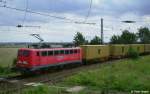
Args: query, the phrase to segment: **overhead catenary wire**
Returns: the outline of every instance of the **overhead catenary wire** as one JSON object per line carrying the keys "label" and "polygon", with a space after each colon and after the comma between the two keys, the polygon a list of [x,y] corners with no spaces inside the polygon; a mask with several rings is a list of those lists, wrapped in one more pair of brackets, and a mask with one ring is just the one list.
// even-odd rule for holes
{"label": "overhead catenary wire", "polygon": [[25,12],[23,20],[23,27],[26,19],[28,7],[28,0],[26,0],[26,5]]}
{"label": "overhead catenary wire", "polygon": [[[47,13],[40,12],[36,12],[31,10],[29,10],[28,5],[28,0],[26,0],[26,8],[24,9],[14,8],[16,7],[11,7],[4,5],[5,6],[0,6],[1,7],[2,7],[15,10],[25,12],[23,20],[23,27],[27,17],[27,13],[38,14],[39,15],[46,16],[58,19],[63,20],[69,23],[81,24],[85,24],[94,25],[97,23],[88,23],[87,21],[91,13],[93,0],[88,0],[90,1],[88,13],[87,14],[84,21],[76,21],[72,19],[64,17],[52,15]],[[28,27],[34,27],[32,26],[25,26]],[[121,22],[123,21],[118,21]]]}
{"label": "overhead catenary wire", "polygon": [[[26,20],[27,12],[26,12],[28,9],[28,0],[24,0],[26,1],[25,10],[25,12],[23,17],[22,24],[18,24],[17,26],[15,24],[15,27],[18,27],[18,28],[23,27],[31,27],[29,28],[33,27],[40,28],[40,26],[34,26],[24,25],[24,24]],[[4,7],[6,7],[6,2],[7,4],[6,0],[1,0],[0,2],[4,3],[3,6]],[[4,25],[0,25],[0,26],[5,27],[7,26]],[[12,24],[11,26],[13,26]]]}
{"label": "overhead catenary wire", "polygon": [[[2,7],[10,9],[18,11],[22,11],[25,12],[24,20],[27,19],[26,18],[26,14],[29,13],[36,14],[44,16],[48,16],[54,18],[62,20],[65,20],[67,24],[68,23],[82,24],[95,25],[99,23],[97,23],[93,22],[95,23],[91,22],[93,23],[89,22],[86,22],[90,14],[91,13],[93,0],[90,0],[90,5],[88,13],[85,19],[85,21],[75,21],[75,20],[64,17],[52,15],[46,13],[31,11],[33,10],[28,10],[28,0],[27,0],[26,5],[26,9],[21,9],[17,8],[4,5],[2,6],[0,4],[0,7]],[[113,22],[111,21],[116,22],[121,22],[123,21],[115,20],[104,20],[108,22]],[[138,22],[148,22],[146,21],[135,21]],[[1,1],[5,2],[2,0],[1,0]],[[23,24],[24,22],[23,20]]]}
{"label": "overhead catenary wire", "polygon": [[0,0],[0,4],[1,2],[5,7],[7,2],[5,1],[7,0]]}
{"label": "overhead catenary wire", "polygon": [[86,18],[85,16],[85,21],[83,22],[87,22],[87,21],[91,13],[92,9],[93,0],[90,0],[90,3],[88,12]]}
{"label": "overhead catenary wire", "polygon": [[39,15],[51,17],[57,19],[69,21],[72,23],[79,24],[83,24],[94,25],[97,23],[93,23],[87,22],[89,23],[80,21],[75,21],[75,20],[64,17],[51,15],[46,13],[36,12],[31,10],[27,10],[14,7],[6,6],[0,6],[1,7],[14,10],[19,11],[25,12],[26,10],[27,13],[38,14]]}

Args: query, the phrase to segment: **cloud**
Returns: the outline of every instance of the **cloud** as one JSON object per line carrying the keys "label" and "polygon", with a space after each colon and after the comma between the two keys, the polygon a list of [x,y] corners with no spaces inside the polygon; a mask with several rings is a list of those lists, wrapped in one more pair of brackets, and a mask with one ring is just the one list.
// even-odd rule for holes
{"label": "cloud", "polygon": [[[150,19],[150,9],[148,8],[150,4],[150,0],[97,0],[93,0],[93,3],[91,13],[88,19],[88,22],[94,22],[98,24],[96,26],[86,25],[77,24],[71,23],[66,23],[70,21],[55,19],[54,18],[28,13],[26,14],[25,25],[41,26],[42,28],[41,29],[35,28],[23,28],[17,29],[19,28],[13,27],[19,24],[23,24],[23,20],[24,18],[25,12],[21,12],[13,10],[2,8],[0,8],[0,25],[6,25],[10,27],[0,27],[0,41],[11,41],[15,42],[15,41],[19,42],[26,41],[33,41],[37,42],[39,41],[33,38],[34,37],[29,36],[29,34],[34,33],[38,33],[43,37],[45,41],[55,42],[59,42],[64,41],[69,42],[73,40],[73,37],[75,33],[79,31],[79,32],[83,33],[85,37],[89,40],[95,36],[96,35],[100,36],[100,19],[104,17],[104,33],[105,41],[107,41],[108,42],[110,37],[114,34],[121,34],[121,30],[128,29],[132,32],[137,32],[137,28],[141,27],[142,26],[148,26],[147,23],[140,23],[142,22],[149,21]],[[28,10],[45,13],[58,16],[69,18],[76,21],[84,21],[88,11],[89,10],[90,0],[57,0],[59,1],[53,0],[28,0]],[[10,0],[7,4],[8,6],[15,7],[22,9],[26,9],[26,0]],[[125,24],[120,22],[123,20],[134,20],[138,22],[135,24]]]}

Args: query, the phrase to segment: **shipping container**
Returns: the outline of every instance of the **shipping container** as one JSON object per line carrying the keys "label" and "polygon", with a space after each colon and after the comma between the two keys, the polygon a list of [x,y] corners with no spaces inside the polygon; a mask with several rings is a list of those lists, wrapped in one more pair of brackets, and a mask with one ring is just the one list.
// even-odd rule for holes
{"label": "shipping container", "polygon": [[145,53],[150,53],[150,44],[145,44]]}
{"label": "shipping container", "polygon": [[130,47],[136,51],[140,54],[143,54],[145,51],[144,44],[130,44]]}
{"label": "shipping container", "polygon": [[129,45],[119,44],[121,45],[117,44],[115,45],[109,45],[110,51],[110,57],[113,58],[121,58],[127,56],[129,48]]}
{"label": "shipping container", "polygon": [[94,61],[92,62],[97,61],[103,61],[108,59],[109,57],[109,46],[107,45],[82,45],[81,47],[83,52],[83,56],[82,54],[84,62],[87,62]]}

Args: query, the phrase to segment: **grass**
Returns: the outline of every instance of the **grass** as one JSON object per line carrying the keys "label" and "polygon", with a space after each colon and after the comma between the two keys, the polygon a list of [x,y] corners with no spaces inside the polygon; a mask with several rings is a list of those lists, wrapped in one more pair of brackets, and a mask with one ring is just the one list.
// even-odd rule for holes
{"label": "grass", "polygon": [[18,73],[14,71],[9,67],[1,67],[0,65],[0,77],[5,77],[14,76],[18,74]]}
{"label": "grass", "polygon": [[43,85],[41,86],[31,87],[26,89],[22,91],[21,90],[21,94],[128,94],[130,93],[125,93],[121,92],[117,93],[119,92],[112,91],[111,93],[107,93],[99,91],[92,91],[88,89],[88,88],[78,92],[67,92],[66,89],[59,88],[47,86],[48,85]]}
{"label": "grass", "polygon": [[93,89],[105,91],[103,90],[107,90],[124,91],[128,92],[132,90],[150,90],[150,56],[143,56],[145,57],[141,57],[138,59],[133,60],[131,59],[118,61],[118,62],[111,64],[106,64],[102,65],[99,69],[92,70],[81,72],[76,75],[70,77],[65,80],[64,84],[73,86],[78,85],[80,85],[92,88]]}
{"label": "grass", "polygon": [[18,48],[0,48],[0,66],[3,67],[7,67],[12,65],[14,58],[18,57],[17,56],[17,52]]}
{"label": "grass", "polygon": [[59,88],[53,88],[46,85],[42,85],[40,86],[34,87],[24,90],[22,94],[62,94],[63,91],[64,93],[64,89],[59,89],[61,88],[57,89]]}
{"label": "grass", "polygon": [[14,60],[17,56],[17,52],[18,48],[0,48],[0,77],[11,76],[12,75],[16,75],[16,73],[11,70],[12,65]]}
{"label": "grass", "polygon": [[[114,94],[126,94],[123,92],[129,92],[132,90],[138,90],[142,91],[146,90],[146,91],[150,90],[150,56],[144,56],[137,59],[132,59],[120,60],[115,63],[109,64],[102,64],[99,69],[90,70],[86,71],[83,71],[77,74],[72,76],[65,79],[63,83],[59,83],[56,85],[62,86],[69,87],[78,85],[83,86],[87,87],[86,88],[80,92],[76,93],[70,93],[73,94],[112,94],[111,91]],[[27,88],[29,89],[24,90],[22,94],[66,94],[66,93],[65,89],[47,86],[46,85],[42,85],[42,86]],[[106,92],[108,91],[109,93]],[[130,93],[125,93],[128,94]]]}

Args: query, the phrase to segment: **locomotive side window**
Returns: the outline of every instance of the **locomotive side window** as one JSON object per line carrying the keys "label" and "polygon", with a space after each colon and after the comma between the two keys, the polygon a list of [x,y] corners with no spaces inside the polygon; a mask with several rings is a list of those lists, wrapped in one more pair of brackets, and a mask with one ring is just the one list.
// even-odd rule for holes
{"label": "locomotive side window", "polygon": [[75,48],[74,53],[76,54],[78,52]]}
{"label": "locomotive side window", "polygon": [[62,50],[61,49],[60,54],[64,54],[64,50]]}
{"label": "locomotive side window", "polygon": [[47,51],[42,51],[42,56],[47,56]]}
{"label": "locomotive side window", "polygon": [[37,56],[40,56],[40,54],[41,53],[37,52]]}
{"label": "locomotive side window", "polygon": [[48,56],[52,56],[53,55],[53,51],[48,51]]}
{"label": "locomotive side window", "polygon": [[54,55],[59,55],[59,51],[57,49],[55,52],[54,50]]}
{"label": "locomotive side window", "polygon": [[65,50],[65,54],[69,54],[69,50]]}
{"label": "locomotive side window", "polygon": [[80,53],[80,50],[78,50],[78,53]]}
{"label": "locomotive side window", "polygon": [[70,54],[73,54],[73,50],[70,50]]}

